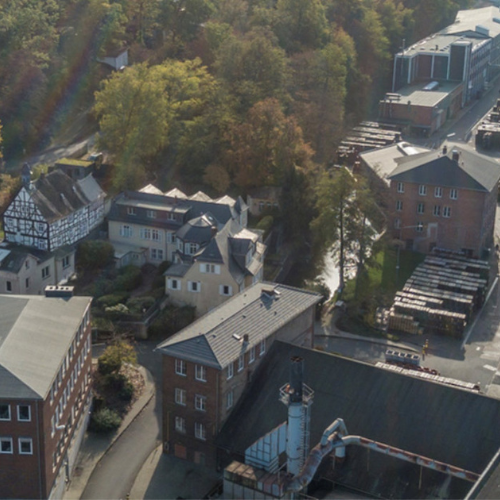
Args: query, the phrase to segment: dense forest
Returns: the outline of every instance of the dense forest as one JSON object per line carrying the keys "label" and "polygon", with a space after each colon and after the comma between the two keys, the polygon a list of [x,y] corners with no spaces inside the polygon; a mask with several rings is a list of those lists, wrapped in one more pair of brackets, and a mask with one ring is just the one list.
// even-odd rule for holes
{"label": "dense forest", "polygon": [[[369,116],[382,92],[388,88],[393,53],[453,21],[457,10],[470,6],[469,0],[2,0],[0,7],[0,115],[5,159],[16,158],[47,146],[51,138],[70,126],[79,116],[86,116],[90,130],[101,128],[100,144],[113,154],[117,168],[115,188],[134,187],[147,178],[163,181],[165,168],[180,174],[184,180],[204,183],[220,193],[232,186],[243,192],[256,185],[275,184],[290,186],[301,183],[313,165],[326,164],[332,159],[335,147],[346,128]],[[114,73],[95,58],[128,46],[132,67]]]}

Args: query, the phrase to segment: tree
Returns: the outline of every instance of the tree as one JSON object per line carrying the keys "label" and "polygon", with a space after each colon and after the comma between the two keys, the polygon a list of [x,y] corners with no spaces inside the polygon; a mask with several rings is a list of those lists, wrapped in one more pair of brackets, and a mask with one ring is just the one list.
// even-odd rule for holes
{"label": "tree", "polygon": [[352,213],[353,201],[355,194],[355,179],[347,169],[343,168],[333,173],[327,172],[323,173],[317,185],[317,198],[316,209],[318,214],[312,223],[312,229],[315,236],[316,246],[324,250],[331,249],[339,263],[339,290],[344,288],[346,264],[351,259],[354,242],[350,237],[352,232],[348,230],[349,217]]}
{"label": "tree", "polygon": [[325,15],[325,10],[321,0],[278,0],[276,7],[277,15],[276,32],[280,40],[281,45],[289,52],[294,52],[306,48],[319,48],[324,42],[326,33],[327,23]]}
{"label": "tree", "polygon": [[101,375],[108,375],[114,373],[118,373],[124,363],[132,364],[133,365],[137,364],[137,355],[135,349],[130,344],[120,341],[112,345],[108,346],[98,360],[98,370]]}
{"label": "tree", "polygon": [[285,89],[288,73],[287,62],[285,52],[278,46],[275,37],[268,29],[253,29],[242,38],[230,37],[220,47],[215,64],[216,75],[223,80],[229,91],[233,94],[240,105],[241,112],[245,112],[257,102],[272,97],[283,100],[286,94]]}
{"label": "tree", "polygon": [[218,194],[222,194],[226,193],[230,185],[230,177],[226,169],[220,165],[214,164],[210,164],[207,168],[203,177],[203,181],[208,185],[214,189]]}
{"label": "tree", "polygon": [[293,117],[285,117],[279,103],[276,99],[266,99],[253,106],[249,111],[245,122],[234,126],[228,133],[228,148],[224,155],[224,164],[233,177],[234,183],[244,189],[256,186],[281,184],[287,168],[299,168],[310,169],[311,163],[312,150],[303,140],[302,131]]}

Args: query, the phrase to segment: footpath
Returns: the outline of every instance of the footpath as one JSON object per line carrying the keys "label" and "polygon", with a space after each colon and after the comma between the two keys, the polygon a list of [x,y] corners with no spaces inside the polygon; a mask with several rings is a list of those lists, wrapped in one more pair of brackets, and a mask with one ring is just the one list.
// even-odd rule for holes
{"label": "footpath", "polygon": [[112,436],[95,434],[87,432],[82,443],[72,478],[63,496],[63,500],[79,500],[83,493],[90,477],[95,468],[108,451],[139,414],[151,400],[155,393],[155,387],[153,378],[151,373],[140,365],[139,369],[144,379],[145,385],[142,394],[134,403],[131,409],[124,418],[119,428]]}

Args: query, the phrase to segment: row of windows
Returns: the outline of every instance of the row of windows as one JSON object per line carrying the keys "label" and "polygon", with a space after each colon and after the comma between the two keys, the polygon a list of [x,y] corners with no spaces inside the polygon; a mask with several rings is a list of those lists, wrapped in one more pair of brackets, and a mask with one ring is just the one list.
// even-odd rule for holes
{"label": "row of windows", "polygon": [[[202,365],[196,364],[195,367],[195,379],[199,381],[206,382],[207,378],[207,371],[206,367]],[[187,376],[187,365],[186,361],[179,359],[175,359],[175,370],[176,374],[183,376]]]}
{"label": "row of windows", "polygon": [[[33,448],[32,439],[24,437],[22,438],[18,438],[18,453],[21,455],[33,455]],[[13,437],[0,437],[0,454],[14,454]]]}
{"label": "row of windows", "polygon": [[[27,422],[31,421],[31,409],[30,405],[17,405],[17,421],[23,422]],[[0,421],[11,421],[12,417],[10,404],[0,404]]]}
{"label": "row of windows", "polygon": [[[195,421],[194,432],[196,438],[202,440],[206,440],[206,428],[204,424]],[[186,423],[184,418],[176,416],[175,419],[175,428],[178,433],[186,434]]]}
{"label": "row of windows", "polygon": [[[182,406],[187,406],[187,390],[179,388],[175,388],[175,404]],[[205,412],[207,403],[207,397],[199,394],[195,394],[194,401],[194,408],[199,411]],[[234,394],[232,389],[226,393],[226,409],[230,409],[233,405],[234,399]]]}
{"label": "row of windows", "polygon": [[[458,190],[454,188],[450,188],[449,194],[449,198],[454,200],[458,199]],[[441,198],[443,195],[443,187],[434,187],[434,196],[437,198]],[[419,185],[418,191],[420,196],[427,196],[427,185]],[[405,187],[403,182],[397,182],[397,193],[405,193]]]}
{"label": "row of windows", "polygon": [[[152,219],[156,219],[158,214],[157,210],[147,209],[146,212],[146,217]],[[127,207],[127,215],[131,215],[133,216],[137,215],[137,208],[132,206],[128,206],[130,207]],[[176,214],[172,212],[167,212],[167,219],[170,220],[177,220]]]}
{"label": "row of windows", "polygon": [[[245,363],[245,355],[241,354],[238,359],[237,364],[237,369],[239,373],[244,369]],[[231,379],[234,375],[234,361],[227,366],[227,370],[226,374],[227,376],[227,380]],[[256,353],[256,346],[253,346],[249,351],[249,356],[248,363],[250,364],[255,361]],[[266,339],[262,339],[259,345],[259,356],[265,355],[266,345]]]}
{"label": "row of windows", "polygon": [[[182,291],[182,281],[178,279],[172,278],[167,278],[167,288],[172,290]],[[187,281],[187,290],[190,292],[197,293],[201,292],[202,283],[198,281]],[[228,285],[219,285],[219,294],[223,296],[233,296],[233,291],[232,286]]]}
{"label": "row of windows", "polygon": [[[448,206],[434,205],[433,210],[433,216],[442,216],[447,218],[451,217],[451,207]],[[425,214],[425,203],[417,203],[417,214]],[[403,200],[396,200],[396,211],[403,211]]]}
{"label": "row of windows", "polygon": [[161,234],[159,230],[157,229],[145,228],[141,228],[140,231],[140,235],[141,239],[156,241],[158,242],[161,241]]}

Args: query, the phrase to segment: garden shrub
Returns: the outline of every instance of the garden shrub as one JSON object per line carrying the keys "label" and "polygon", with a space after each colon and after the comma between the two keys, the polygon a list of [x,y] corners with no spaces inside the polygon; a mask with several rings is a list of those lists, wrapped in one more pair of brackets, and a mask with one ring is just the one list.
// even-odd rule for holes
{"label": "garden shrub", "polygon": [[130,295],[126,292],[115,292],[115,293],[104,295],[100,297],[97,301],[98,305],[103,308],[110,307],[114,306],[120,303],[125,303]]}
{"label": "garden shrub", "polygon": [[154,337],[165,337],[173,334],[184,328],[193,322],[196,316],[194,307],[190,306],[177,307],[172,305],[168,305],[149,327],[148,331],[148,335]]}
{"label": "garden shrub", "polygon": [[90,430],[99,433],[105,433],[110,432],[117,429],[120,425],[122,420],[119,414],[115,411],[109,408],[105,407],[92,413],[90,424]]}
{"label": "garden shrub", "polygon": [[266,215],[268,216],[265,216],[260,220],[256,226],[256,230],[257,229],[264,231],[263,240],[265,240],[269,234],[271,230],[274,223],[274,218],[270,215]]}
{"label": "garden shrub", "polygon": [[120,303],[114,306],[108,307],[105,308],[105,312],[110,319],[113,320],[118,320],[129,313],[129,309],[125,305]]}
{"label": "garden shrub", "polygon": [[131,401],[135,391],[132,383],[128,381],[125,381],[122,388],[120,389],[118,393],[118,397],[123,401]]}
{"label": "garden shrub", "polygon": [[136,315],[141,315],[145,312],[152,307],[155,302],[154,298],[150,296],[144,296],[138,297],[131,298],[125,303],[128,308],[131,314]]}
{"label": "garden shrub", "polygon": [[125,267],[121,268],[117,277],[114,282],[115,290],[120,291],[131,291],[141,285],[142,281],[142,275],[141,271],[138,267],[130,265]]}
{"label": "garden shrub", "polygon": [[113,262],[114,256],[114,249],[111,243],[107,241],[95,240],[87,240],[79,244],[76,253],[76,267],[80,269],[85,273],[91,271],[104,268]]}
{"label": "garden shrub", "polygon": [[137,355],[132,345],[122,342],[117,342],[117,343],[107,347],[103,354],[98,358],[98,370],[101,375],[107,375],[114,372],[119,372],[119,371],[123,363],[137,364]]}

